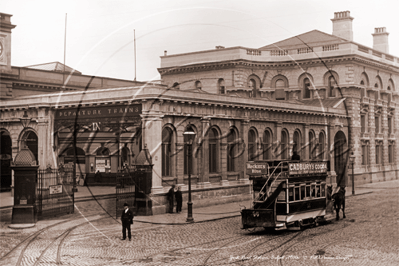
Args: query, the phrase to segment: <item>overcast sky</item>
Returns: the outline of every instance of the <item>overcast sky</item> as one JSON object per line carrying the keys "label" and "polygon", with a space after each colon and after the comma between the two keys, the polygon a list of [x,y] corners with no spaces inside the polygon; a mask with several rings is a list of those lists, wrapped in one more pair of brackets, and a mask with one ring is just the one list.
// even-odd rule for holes
{"label": "overcast sky", "polygon": [[71,0],[65,1],[43,0],[1,0],[1,12],[13,15],[11,22],[17,26],[12,32],[12,66],[23,66],[64,60],[64,39],[65,17],[67,13],[67,37],[66,64],[85,74],[126,79],[134,79],[134,28],[136,32],[137,70],[137,80],[146,81],[160,78],[157,69],[160,65],[160,58],[166,49],[169,55],[173,54],[212,49],[219,44],[226,47],[241,46],[252,48],[257,48],[316,29],[331,34],[332,30],[332,19],[335,12],[348,10],[353,18],[353,31],[354,41],[369,47],[373,46],[372,34],[375,27],[386,27],[389,34],[389,50],[395,56],[399,56],[399,23],[398,14],[399,0],[366,1],[362,0],[336,0],[332,1],[320,0],[220,0]]}

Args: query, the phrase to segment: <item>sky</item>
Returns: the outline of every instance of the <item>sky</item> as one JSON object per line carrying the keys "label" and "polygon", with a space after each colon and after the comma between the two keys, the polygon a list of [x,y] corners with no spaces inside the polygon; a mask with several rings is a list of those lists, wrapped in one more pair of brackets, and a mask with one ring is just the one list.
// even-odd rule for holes
{"label": "sky", "polygon": [[[13,15],[11,22],[17,27],[12,30],[12,52],[11,65],[20,67],[58,61],[64,63],[64,41],[66,24],[66,64],[86,75],[91,75],[141,81],[159,80],[160,57],[167,51],[168,55],[213,49],[219,45],[226,47],[242,46],[249,48],[259,48],[315,29],[331,34],[334,12],[349,11],[353,19],[353,41],[372,48],[373,44],[372,34],[375,27],[385,27],[389,35],[389,53],[399,57],[399,25],[397,17],[399,2],[395,0],[366,1],[362,0],[336,0],[332,1],[318,0],[172,0],[35,0],[2,0],[0,12]],[[134,49],[134,34],[136,39],[136,65]]]}

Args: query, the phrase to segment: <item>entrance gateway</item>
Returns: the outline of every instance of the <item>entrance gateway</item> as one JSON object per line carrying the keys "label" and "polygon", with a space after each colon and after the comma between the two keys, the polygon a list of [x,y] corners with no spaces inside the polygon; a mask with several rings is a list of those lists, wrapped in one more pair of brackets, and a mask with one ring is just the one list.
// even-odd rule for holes
{"label": "entrance gateway", "polygon": [[54,135],[55,151],[57,155],[59,165],[73,164],[74,175],[81,184],[100,185],[115,185],[117,180],[118,171],[124,166],[131,167],[134,156],[138,154],[142,147],[141,140],[141,122],[142,104],[121,105],[100,104],[93,106],[83,106],[62,108],[56,109],[54,120]]}

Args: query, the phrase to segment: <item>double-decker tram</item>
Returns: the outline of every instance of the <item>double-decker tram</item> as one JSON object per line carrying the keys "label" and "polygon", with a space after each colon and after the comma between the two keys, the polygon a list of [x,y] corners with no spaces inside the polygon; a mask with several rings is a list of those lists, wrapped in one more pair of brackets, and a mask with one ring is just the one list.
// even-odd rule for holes
{"label": "double-decker tram", "polygon": [[247,162],[247,173],[252,181],[254,197],[252,208],[241,210],[242,222],[243,229],[256,227],[273,228],[276,230],[297,230],[309,225],[317,225],[322,222],[331,221],[334,217],[331,211],[327,210],[328,203],[326,182],[328,162],[324,161],[257,161],[253,162]]}

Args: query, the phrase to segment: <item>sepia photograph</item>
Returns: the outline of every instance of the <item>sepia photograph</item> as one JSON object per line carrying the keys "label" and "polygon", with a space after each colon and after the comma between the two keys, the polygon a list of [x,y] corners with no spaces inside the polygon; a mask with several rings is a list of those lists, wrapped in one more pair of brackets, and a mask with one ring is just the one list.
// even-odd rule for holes
{"label": "sepia photograph", "polygon": [[2,0],[0,11],[0,266],[71,265],[75,266],[164,265],[200,266],[305,265],[325,266],[336,265],[399,265],[399,147],[396,142],[399,120],[399,28],[396,2],[391,0],[370,1],[348,0],[325,1],[313,0],[189,0],[67,0]]}

